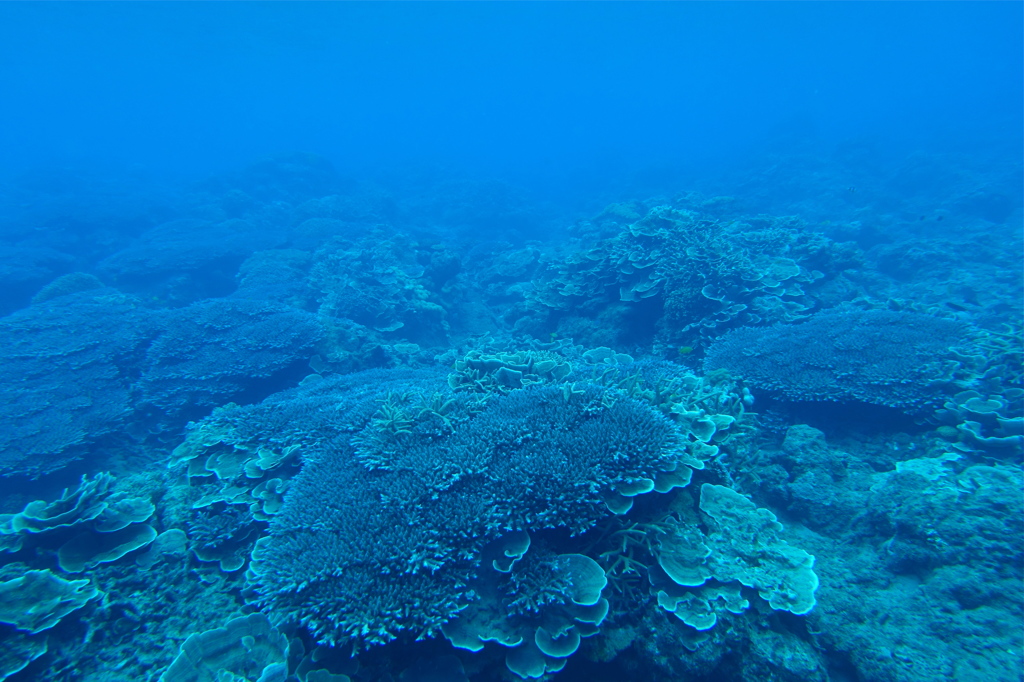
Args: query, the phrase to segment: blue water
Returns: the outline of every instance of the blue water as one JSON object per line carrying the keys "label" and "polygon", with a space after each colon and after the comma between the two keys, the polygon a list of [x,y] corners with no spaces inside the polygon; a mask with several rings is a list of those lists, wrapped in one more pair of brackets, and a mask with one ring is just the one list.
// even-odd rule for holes
{"label": "blue water", "polygon": [[4,3],[0,12],[0,681],[456,682],[467,680],[1014,681],[1024,678],[1024,233],[1024,7],[1019,3]]}

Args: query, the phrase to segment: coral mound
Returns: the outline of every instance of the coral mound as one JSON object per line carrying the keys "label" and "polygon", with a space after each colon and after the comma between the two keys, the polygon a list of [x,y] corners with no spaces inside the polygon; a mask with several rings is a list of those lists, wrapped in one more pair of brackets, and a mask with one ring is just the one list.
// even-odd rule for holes
{"label": "coral mound", "polygon": [[707,371],[725,368],[756,386],[791,401],[855,401],[917,411],[936,404],[942,394],[938,388],[952,384],[960,365],[953,349],[967,340],[968,326],[958,321],[907,312],[847,309],[821,312],[801,323],[760,328],[737,329],[722,336],[708,350],[704,366]]}

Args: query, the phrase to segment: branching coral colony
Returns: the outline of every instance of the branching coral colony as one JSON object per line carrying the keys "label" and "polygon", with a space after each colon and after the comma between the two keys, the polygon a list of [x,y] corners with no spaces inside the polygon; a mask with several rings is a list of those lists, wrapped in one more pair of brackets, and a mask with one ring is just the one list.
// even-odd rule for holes
{"label": "branching coral colony", "polygon": [[[784,543],[775,517],[721,484],[707,466],[740,433],[746,420],[743,388],[723,374],[704,379],[668,362],[635,362],[628,355],[557,344],[541,350],[475,351],[456,363],[449,377],[435,370],[394,370],[327,378],[278,395],[259,405],[223,410],[195,425],[173,466],[192,480],[199,514],[208,502],[246,515],[236,525],[261,529],[248,539],[247,595],[274,627],[301,624],[320,645],[367,648],[393,641],[445,637],[460,650],[504,652],[507,669],[525,679],[559,671],[584,640],[598,635],[604,623],[622,621],[653,607],[674,615],[683,640],[696,648],[721,618],[741,618],[752,602],[802,615],[813,607],[816,584],[811,556]],[[267,504],[267,490],[289,489],[281,504]],[[285,452],[296,452],[302,467],[289,464]],[[694,495],[694,475],[706,481]]]}

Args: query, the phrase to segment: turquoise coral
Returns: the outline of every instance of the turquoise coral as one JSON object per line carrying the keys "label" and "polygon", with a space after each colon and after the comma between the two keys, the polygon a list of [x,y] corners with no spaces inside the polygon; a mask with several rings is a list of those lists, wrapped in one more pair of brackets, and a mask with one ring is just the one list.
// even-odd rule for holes
{"label": "turquoise coral", "polygon": [[47,570],[29,570],[17,577],[0,582],[0,623],[7,623],[29,634],[36,634],[54,627],[67,615],[81,608],[101,594],[89,579],[66,580]]}

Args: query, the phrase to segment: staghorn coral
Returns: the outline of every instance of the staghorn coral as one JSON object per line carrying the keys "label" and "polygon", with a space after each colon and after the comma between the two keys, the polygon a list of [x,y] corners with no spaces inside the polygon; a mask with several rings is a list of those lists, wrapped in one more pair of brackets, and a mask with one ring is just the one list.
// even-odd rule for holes
{"label": "staghorn coral", "polygon": [[509,529],[565,528],[581,533],[608,512],[603,496],[631,480],[656,477],[657,472],[677,467],[679,437],[671,422],[645,404],[618,394],[613,402],[605,400],[616,391],[587,385],[568,393],[555,386],[533,386],[492,400],[484,409],[448,433],[431,420],[415,426],[390,450],[388,467],[361,468],[353,443],[336,438],[329,449],[310,461],[297,478],[281,512],[271,521],[270,534],[256,544],[251,572],[259,603],[278,619],[303,621],[321,641],[386,642],[406,630],[420,635],[433,632],[472,599],[467,589],[481,545]]}

